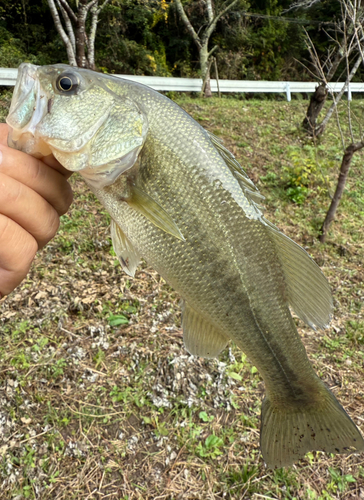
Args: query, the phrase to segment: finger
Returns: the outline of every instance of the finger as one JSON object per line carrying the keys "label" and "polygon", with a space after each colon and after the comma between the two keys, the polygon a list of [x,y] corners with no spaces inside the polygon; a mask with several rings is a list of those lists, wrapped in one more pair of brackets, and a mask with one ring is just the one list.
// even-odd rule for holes
{"label": "finger", "polygon": [[10,177],[0,173],[0,213],[11,219],[31,234],[37,242],[40,249],[55,235],[59,225],[59,217],[55,209],[41,196],[33,190],[24,184]]}
{"label": "finger", "polygon": [[[64,168],[52,154],[47,156],[40,158],[40,160],[60,173],[67,179],[72,175],[72,172]],[[8,142],[9,126],[5,123],[0,123],[0,145],[7,146]]]}
{"label": "finger", "polygon": [[[43,162],[24,153],[7,147],[0,146],[0,173],[4,174],[24,184],[44,198],[52,206],[53,206],[59,215],[66,213],[72,201],[72,191],[69,184],[61,173],[53,168],[47,167]],[[51,157],[47,157],[49,161]]]}
{"label": "finger", "polygon": [[63,177],[67,179],[74,173],[64,168],[53,155],[47,155],[49,156],[42,157],[41,160],[43,162],[54,169],[58,171]]}
{"label": "finger", "polygon": [[0,123],[0,144],[4,145],[8,145],[7,144],[9,129],[8,125],[5,123]]}
{"label": "finger", "polygon": [[0,246],[0,295],[5,295],[11,292],[24,279],[28,272],[35,255],[38,248],[36,240],[26,231],[12,220],[0,214],[0,241],[7,243]]}

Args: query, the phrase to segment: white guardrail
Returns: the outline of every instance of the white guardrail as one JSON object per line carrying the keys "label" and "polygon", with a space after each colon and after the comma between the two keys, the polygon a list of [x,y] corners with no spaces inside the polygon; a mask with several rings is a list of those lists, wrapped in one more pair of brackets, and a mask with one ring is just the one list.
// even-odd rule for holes
{"label": "white guardrail", "polygon": [[[251,93],[285,93],[288,101],[291,101],[291,93],[296,92],[310,93],[314,92],[318,83],[312,82],[293,82],[283,81],[279,82],[271,81],[226,80],[218,80],[219,88],[221,92]],[[125,75],[113,75],[115,76],[141,83],[159,91],[186,91],[200,92],[202,87],[202,79],[165,77]],[[17,76],[17,69],[9,68],[0,68],[0,86],[14,86]],[[364,92],[364,83],[354,83],[350,83],[346,92],[348,92],[348,99],[351,100],[351,92]],[[334,92],[339,92],[345,83],[342,82],[329,83],[330,89]],[[212,92],[218,92],[218,86],[216,80],[212,78],[211,83],[211,88]]]}

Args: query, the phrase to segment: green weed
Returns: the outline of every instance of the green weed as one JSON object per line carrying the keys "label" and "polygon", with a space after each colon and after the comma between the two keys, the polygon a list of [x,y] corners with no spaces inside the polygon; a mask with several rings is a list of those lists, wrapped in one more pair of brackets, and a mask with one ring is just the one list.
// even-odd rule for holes
{"label": "green weed", "polygon": [[346,322],[346,336],[348,339],[356,344],[364,344],[364,322],[362,321],[350,320]]}
{"label": "green weed", "polygon": [[196,452],[200,457],[209,458],[215,459],[217,456],[222,455],[223,451],[220,449],[224,444],[223,440],[216,435],[212,434],[206,438],[204,443],[199,442],[196,448]]}

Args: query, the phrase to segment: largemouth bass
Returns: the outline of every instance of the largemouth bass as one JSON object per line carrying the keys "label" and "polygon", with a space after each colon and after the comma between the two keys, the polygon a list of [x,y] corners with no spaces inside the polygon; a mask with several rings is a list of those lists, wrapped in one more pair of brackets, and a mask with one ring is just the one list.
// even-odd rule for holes
{"label": "largemouth bass", "polygon": [[312,450],[338,453],[364,451],[364,441],[358,429],[331,392],[315,374],[295,326],[289,307],[307,324],[314,328],[324,328],[330,321],[332,301],[329,285],[318,267],[303,249],[283,234],[264,218],[260,204],[262,196],[229,151],[176,104],[148,87],[126,80],[64,65],[39,67],[24,63],[20,68],[7,122],[11,128],[9,145],[39,157],[52,153],[67,170],[78,171],[112,217],[111,233],[115,251],[125,272],[133,276],[142,256],[184,299],[182,326],[185,346],[192,355],[216,358],[231,339],[244,351],[263,377],[266,388],[266,396],[262,405],[260,445],[264,460],[269,467],[289,466]]}

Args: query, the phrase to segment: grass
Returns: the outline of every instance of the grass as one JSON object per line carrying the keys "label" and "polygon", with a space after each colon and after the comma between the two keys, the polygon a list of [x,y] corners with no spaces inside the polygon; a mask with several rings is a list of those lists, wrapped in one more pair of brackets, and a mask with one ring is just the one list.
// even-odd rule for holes
{"label": "grass", "polygon": [[[258,372],[241,351],[231,346],[216,361],[190,357],[183,348],[179,297],[156,272],[143,263],[133,280],[123,274],[111,248],[108,216],[77,176],[71,177],[76,199],[69,213],[62,217],[61,229],[55,239],[38,254],[27,278],[11,295],[0,302],[0,436],[0,497],[6,499],[24,498],[48,500],[99,499],[125,500],[144,499],[304,499],[359,499],[364,492],[364,464],[362,456],[327,456],[320,452],[310,453],[293,468],[266,471],[259,452],[259,419],[264,387]],[[319,144],[306,139],[299,128],[307,102],[247,101],[230,98],[203,100],[178,96],[177,101],[204,126],[224,140],[266,197],[266,216],[313,255],[332,284],[335,304],[334,318],[328,331],[315,333],[299,323],[301,336],[317,372],[335,393],[357,424],[363,429],[364,388],[363,375],[364,356],[363,281],[363,245],[362,218],[364,210],[363,154],[357,154],[340,208],[325,245],[319,244],[317,235],[332,193],[342,154],[334,121]],[[357,116],[363,115],[364,101],[352,102]],[[4,114],[9,98],[2,97]],[[345,114],[345,102],[340,112]]]}

